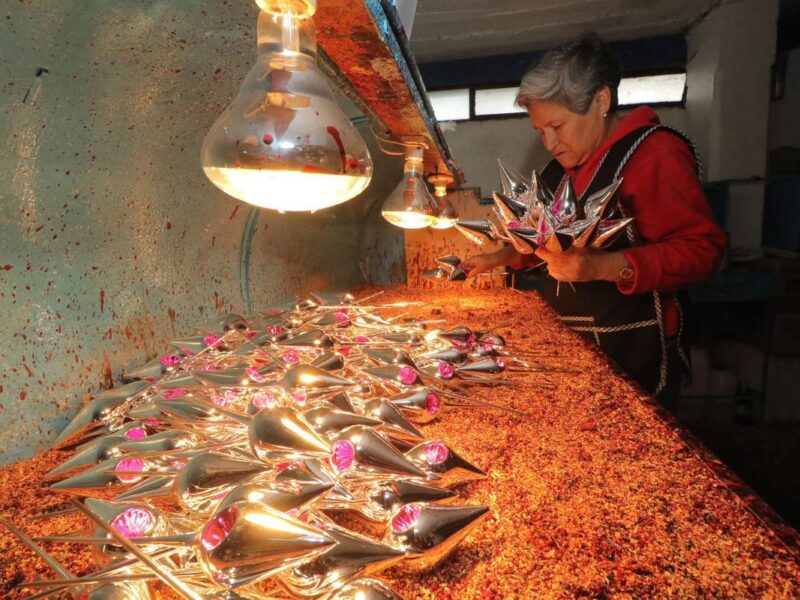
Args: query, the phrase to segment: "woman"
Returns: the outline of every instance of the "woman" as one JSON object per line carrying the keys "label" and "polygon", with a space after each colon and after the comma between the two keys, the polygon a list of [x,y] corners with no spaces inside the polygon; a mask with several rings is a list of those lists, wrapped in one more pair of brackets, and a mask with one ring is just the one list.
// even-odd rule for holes
{"label": "woman", "polygon": [[[659,125],[658,115],[648,107],[639,107],[623,117],[616,113],[620,70],[613,56],[596,34],[588,34],[547,53],[523,78],[515,101],[526,109],[552,160],[540,174],[553,191],[571,177],[577,197],[585,198],[622,176],[618,207],[624,215],[635,219],[625,234],[606,250],[574,249],[558,255],[540,247],[534,256],[521,256],[510,245],[497,252],[472,257],[461,266],[472,276],[502,265],[529,265],[545,260],[548,273],[543,293],[563,322],[600,345],[610,358],[668,407],[674,409],[680,392],[682,364],[689,368],[680,344],[682,318],[675,292],[709,277],[719,265],[727,238],[715,224],[700,184],[698,159],[690,142],[680,134]],[[574,285],[562,285],[556,294],[557,282],[569,282]]]}

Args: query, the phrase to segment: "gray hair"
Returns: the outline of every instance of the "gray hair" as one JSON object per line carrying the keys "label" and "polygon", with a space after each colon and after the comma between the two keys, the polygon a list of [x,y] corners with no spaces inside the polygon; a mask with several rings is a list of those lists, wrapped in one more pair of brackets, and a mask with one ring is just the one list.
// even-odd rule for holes
{"label": "gray hair", "polygon": [[557,103],[576,113],[583,114],[587,112],[596,93],[606,85],[611,91],[611,111],[615,110],[617,105],[617,88],[621,78],[619,65],[607,46],[595,32],[582,34],[578,39],[563,44],[545,53],[539,61],[523,77],[515,101],[518,106],[527,109],[531,103],[538,101],[548,101]]}

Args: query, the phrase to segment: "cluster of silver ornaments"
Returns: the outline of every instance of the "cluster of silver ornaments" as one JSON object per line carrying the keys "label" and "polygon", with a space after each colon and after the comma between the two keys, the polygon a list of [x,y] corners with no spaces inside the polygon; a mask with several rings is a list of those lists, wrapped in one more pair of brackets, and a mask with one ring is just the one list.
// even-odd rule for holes
{"label": "cluster of silver ornaments", "polygon": [[612,184],[586,198],[578,198],[574,191],[571,179],[566,177],[559,191],[549,190],[535,170],[530,181],[498,161],[502,191],[493,194],[498,225],[487,219],[459,220],[455,226],[467,238],[480,245],[496,241],[508,241],[520,254],[532,254],[541,246],[554,253],[562,253],[572,248],[603,248],[609,245],[622,233],[633,219],[620,217],[617,202],[617,193],[622,183],[622,179],[615,180]]}

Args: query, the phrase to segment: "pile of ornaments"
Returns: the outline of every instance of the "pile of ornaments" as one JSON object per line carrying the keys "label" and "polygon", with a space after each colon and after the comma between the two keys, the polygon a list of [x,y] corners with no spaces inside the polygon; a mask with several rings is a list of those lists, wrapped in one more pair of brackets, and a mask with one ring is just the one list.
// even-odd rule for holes
{"label": "pile of ornaments", "polygon": [[[448,406],[479,406],[458,383],[502,381],[510,357],[503,336],[457,327],[446,330],[431,329],[435,323],[382,315],[403,310],[411,303],[371,305],[350,295],[314,294],[307,299],[281,302],[247,317],[229,314],[188,337],[171,341],[172,351],[126,374],[124,384],[93,396],[61,434],[54,447],[74,450],[68,459],[46,475],[52,489],[74,497],[65,509],[38,518],[74,512],[87,518],[92,531],[31,539],[5,521],[29,547],[45,557],[61,578],[38,583],[43,595],[66,591],[80,598],[151,598],[149,582],[158,579],[183,598],[279,598],[376,599],[400,597],[374,575],[390,567],[413,570],[433,568],[489,513],[486,506],[459,506],[453,487],[486,475],[442,440],[427,440],[416,426],[440,417]],[[100,570],[77,578],[37,545],[40,540],[91,544]],[[383,531],[372,537],[343,527],[328,515],[347,510]]]}

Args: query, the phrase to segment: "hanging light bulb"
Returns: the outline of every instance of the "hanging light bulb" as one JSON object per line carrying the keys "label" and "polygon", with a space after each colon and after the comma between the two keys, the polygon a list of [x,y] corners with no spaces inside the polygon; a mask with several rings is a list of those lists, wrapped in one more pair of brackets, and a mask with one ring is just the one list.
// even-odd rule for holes
{"label": "hanging light bulb", "polygon": [[435,206],[432,198],[423,178],[423,147],[415,146],[407,146],[405,153],[405,161],[403,177],[398,185],[387,198],[382,207],[382,215],[389,223],[405,229],[418,229],[430,226],[434,222]]}
{"label": "hanging light bulb", "polygon": [[436,174],[431,176],[428,180],[434,187],[434,197],[436,204],[436,209],[434,221],[429,227],[441,230],[448,229],[454,226],[459,219],[459,214],[447,197],[447,185],[454,180],[450,175],[444,175]]}
{"label": "hanging light bulb", "polygon": [[316,61],[316,36],[312,16],[316,9],[317,0],[255,0],[261,9],[258,22],[258,60],[248,74],[236,98],[210,129],[202,147],[201,160],[204,171],[213,184],[236,198],[258,206],[284,211],[311,211],[339,204],[352,198],[365,189],[371,178],[373,164],[365,143],[334,99],[327,81],[318,69]]}

